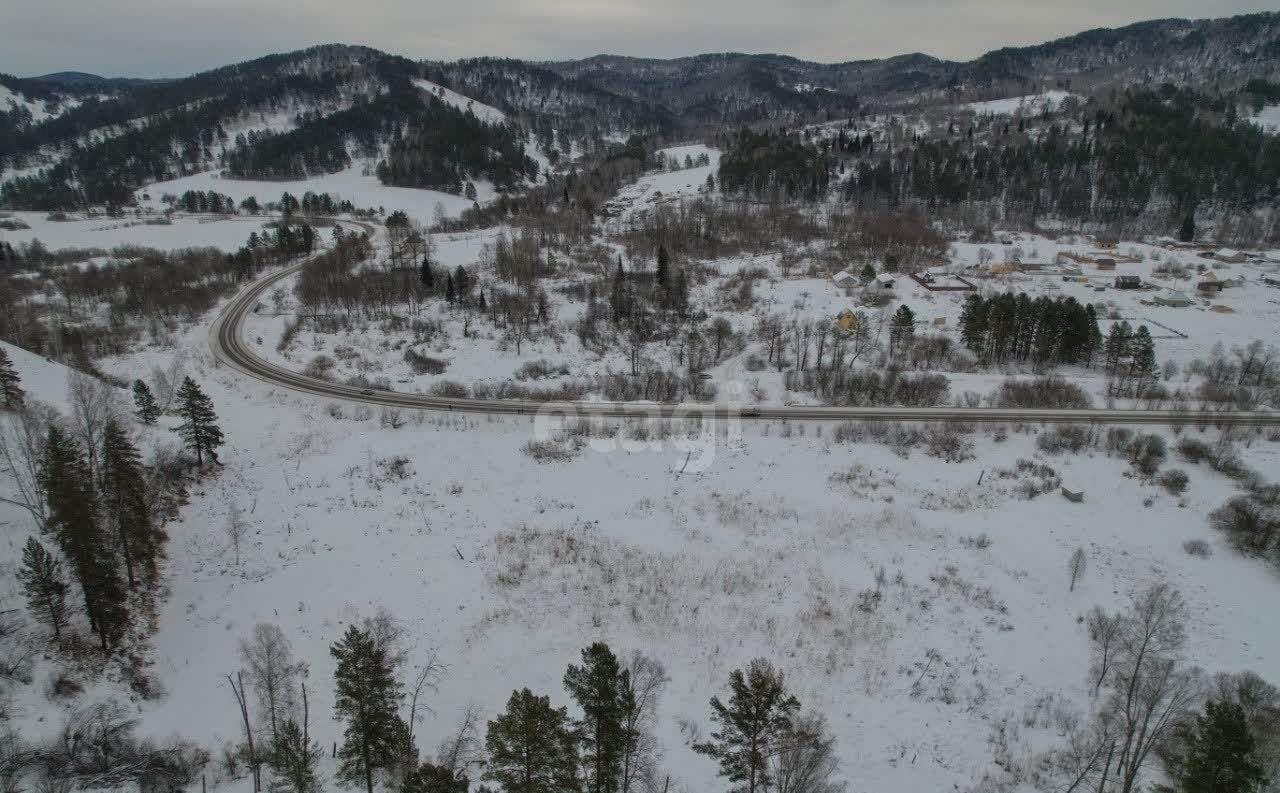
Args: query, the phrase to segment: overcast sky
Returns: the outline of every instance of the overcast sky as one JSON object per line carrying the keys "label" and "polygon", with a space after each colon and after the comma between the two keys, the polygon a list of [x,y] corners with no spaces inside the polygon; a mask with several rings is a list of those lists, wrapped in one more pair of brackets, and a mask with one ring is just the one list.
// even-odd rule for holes
{"label": "overcast sky", "polygon": [[266,54],[333,42],[363,44],[412,58],[451,59],[482,54],[538,59],[576,58],[601,53],[662,57],[724,51],[781,53],[827,62],[886,56],[917,51],[952,59],[967,59],[1001,46],[1031,44],[1093,28],[1162,17],[1213,17],[1276,9],[1274,0],[859,0],[362,0],[0,0],[0,70],[26,77],[61,70],[86,71],[111,76],[178,76]]}

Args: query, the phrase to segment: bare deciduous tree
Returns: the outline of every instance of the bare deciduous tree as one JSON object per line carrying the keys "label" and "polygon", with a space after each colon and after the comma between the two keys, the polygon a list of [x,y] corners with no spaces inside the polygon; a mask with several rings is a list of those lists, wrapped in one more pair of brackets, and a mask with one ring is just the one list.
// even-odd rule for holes
{"label": "bare deciduous tree", "polygon": [[1083,575],[1086,569],[1087,559],[1083,548],[1079,547],[1071,554],[1068,565],[1070,580],[1069,591],[1073,592],[1076,584]]}
{"label": "bare deciduous tree", "polygon": [[1100,608],[1095,608],[1090,614],[1088,620],[1089,635],[1093,645],[1093,660],[1091,668],[1093,683],[1093,696],[1096,697],[1110,673],[1120,641],[1120,634],[1123,621],[1121,615],[1108,615]]}
{"label": "bare deciduous tree", "polygon": [[431,709],[422,698],[426,692],[438,692],[439,683],[448,668],[438,658],[438,653],[433,649],[428,655],[427,660],[417,669],[410,691],[409,715],[407,720],[409,741],[411,745],[416,724],[419,720],[419,713],[432,713]]}
{"label": "bare deciduous tree", "polygon": [[484,723],[480,706],[471,700],[466,705],[457,727],[451,735],[443,740],[439,748],[437,764],[450,772],[456,778],[461,774],[465,774],[469,767],[480,764],[484,761],[484,752],[480,736],[480,728]]}
{"label": "bare deciduous tree", "polygon": [[304,665],[294,659],[290,645],[283,631],[277,625],[264,623],[255,626],[251,638],[240,643],[240,655],[257,698],[259,711],[268,724],[273,742],[277,739],[279,727],[293,717],[297,682],[304,669]]}
{"label": "bare deciduous tree", "polygon": [[233,551],[235,567],[239,568],[241,561],[241,551],[243,540],[248,531],[249,524],[243,520],[238,506],[232,505],[229,510],[225,530],[230,547]]}
{"label": "bare deciduous tree", "polygon": [[44,458],[44,445],[49,424],[56,419],[56,412],[44,405],[30,404],[9,420],[0,422],[0,460],[9,474],[13,490],[8,494],[0,497],[0,501],[20,507],[30,513],[40,531],[44,531],[47,518],[47,500],[41,474]]}
{"label": "bare deciduous tree", "polygon": [[670,680],[662,663],[635,651],[625,665],[630,687],[624,693],[623,726],[625,739],[622,758],[621,793],[627,793],[642,785],[647,790],[657,784],[658,744],[653,732],[658,704],[662,691]]}
{"label": "bare deciduous tree", "polygon": [[840,793],[847,788],[847,783],[834,778],[839,768],[839,759],[835,750],[835,738],[828,735],[823,716],[809,714],[797,719],[778,753],[772,761],[776,793]]}
{"label": "bare deciduous tree", "polygon": [[102,433],[108,422],[122,413],[117,395],[111,386],[100,380],[73,370],[68,376],[68,398],[71,408],[71,425],[85,451],[91,479],[96,485],[101,478],[99,461]]}

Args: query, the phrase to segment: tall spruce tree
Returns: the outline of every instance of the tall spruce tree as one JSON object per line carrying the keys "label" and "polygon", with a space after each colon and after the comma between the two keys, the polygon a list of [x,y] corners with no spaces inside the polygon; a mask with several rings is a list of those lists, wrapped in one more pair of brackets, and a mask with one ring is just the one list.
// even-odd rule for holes
{"label": "tall spruce tree", "polygon": [[118,548],[125,567],[127,581],[130,587],[136,586],[140,578],[149,586],[155,582],[163,537],[156,527],[151,512],[140,454],[121,425],[113,419],[107,422],[102,435],[103,470],[102,475],[102,498],[105,517],[113,527]]}
{"label": "tall spruce tree", "polygon": [[424,256],[420,268],[420,279],[423,286],[428,292],[434,291],[434,282],[431,262],[428,256]]}
{"label": "tall spruce tree", "polygon": [[335,681],[336,686],[335,711],[346,723],[343,742],[338,751],[338,779],[349,784],[365,783],[367,793],[373,793],[375,774],[394,766],[403,759],[403,737],[408,730],[397,713],[402,695],[401,686],[395,677],[392,662],[370,633],[353,625],[349,627],[343,638],[330,648],[336,662]]}
{"label": "tall spruce tree", "polygon": [[659,245],[656,258],[657,261],[655,279],[657,284],[662,287],[667,286],[669,275],[669,255],[664,245]]}
{"label": "tall spruce tree", "polygon": [[18,571],[17,576],[27,600],[29,609],[38,621],[52,629],[56,641],[61,642],[62,630],[67,622],[68,615],[66,601],[67,584],[60,561],[33,537],[29,537],[24,547],[22,565]]}
{"label": "tall spruce tree", "polygon": [[565,708],[553,708],[548,697],[537,697],[528,688],[512,693],[505,712],[496,719],[489,721],[486,739],[489,763],[483,778],[499,783],[506,793],[571,793],[579,789],[577,770],[577,749]]}
{"label": "tall spruce tree", "polygon": [[914,333],[915,314],[903,303],[893,315],[890,326],[889,348],[889,354],[891,358],[897,355],[905,354],[911,343]]}
{"label": "tall spruce tree", "polygon": [[711,698],[712,719],[718,726],[708,741],[694,744],[694,751],[716,759],[720,766],[720,775],[734,785],[736,790],[751,793],[768,790],[771,782],[769,768],[770,760],[780,752],[782,740],[790,733],[794,719],[800,707],[796,698],[787,694],[782,674],[764,659],[754,659],[745,674],[740,670],[734,670],[729,677],[730,699],[726,706],[717,696]]}
{"label": "tall spruce tree", "polygon": [[623,755],[626,747],[626,735],[623,725],[622,692],[629,687],[629,674],[620,668],[618,660],[607,644],[597,642],[582,650],[582,666],[569,665],[564,677],[565,688],[584,713],[578,724],[578,732],[583,750],[583,768],[588,793],[612,793],[617,790],[621,775]]}
{"label": "tall spruce tree", "polygon": [[135,414],[145,425],[155,425],[160,414],[160,409],[151,390],[143,380],[136,379],[132,387],[135,406]]}
{"label": "tall spruce tree", "polygon": [[178,403],[177,412],[184,422],[175,431],[181,435],[187,447],[197,455],[197,464],[202,465],[206,454],[215,464],[219,464],[215,450],[223,444],[223,434],[217,424],[217,419],[211,401],[191,378],[186,377],[176,395]]}
{"label": "tall spruce tree", "polygon": [[25,392],[20,386],[21,379],[6,350],[0,347],[0,392],[3,396],[5,407],[10,408],[18,407],[23,403]]}
{"label": "tall spruce tree", "polygon": [[81,588],[91,628],[98,637],[104,652],[110,652],[127,628],[128,618],[126,589],[118,574],[113,544],[99,526],[97,500],[86,460],[77,442],[53,425],[48,430],[45,450],[44,487],[49,508],[46,527],[57,540]]}
{"label": "tall spruce tree", "polygon": [[1266,779],[1265,771],[1253,760],[1255,738],[1251,735],[1244,711],[1238,703],[1211,700],[1206,705],[1204,713],[1196,717],[1178,789],[1183,793],[1252,793],[1259,790]]}
{"label": "tall spruce tree", "polygon": [[1133,384],[1134,395],[1141,398],[1151,386],[1155,384],[1157,377],[1157,368],[1155,354],[1154,343],[1149,331],[1145,325],[1140,325],[1134,335],[1130,343],[1130,352],[1131,358],[1129,378]]}

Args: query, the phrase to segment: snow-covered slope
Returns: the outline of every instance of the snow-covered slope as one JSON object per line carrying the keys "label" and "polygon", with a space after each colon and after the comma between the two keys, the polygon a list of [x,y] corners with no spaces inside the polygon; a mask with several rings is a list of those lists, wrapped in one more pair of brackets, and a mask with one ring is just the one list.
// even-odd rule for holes
{"label": "snow-covered slope", "polygon": [[504,123],[507,116],[501,111],[493,107],[476,101],[445,87],[424,79],[414,80],[415,85],[440,99],[446,103],[460,110],[472,112],[479,119],[487,123]]}

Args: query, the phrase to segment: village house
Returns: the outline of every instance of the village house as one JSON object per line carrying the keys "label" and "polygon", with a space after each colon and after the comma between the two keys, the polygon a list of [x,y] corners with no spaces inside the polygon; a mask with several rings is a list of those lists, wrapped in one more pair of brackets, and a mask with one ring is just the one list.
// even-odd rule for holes
{"label": "village house", "polygon": [[847,270],[842,270],[834,275],[832,278],[833,283],[840,288],[851,288],[857,286],[860,282],[859,278]]}
{"label": "village house", "polygon": [[1142,288],[1142,282],[1139,276],[1135,275],[1119,275],[1115,277],[1114,284],[1115,288],[1120,289],[1137,289]]}

